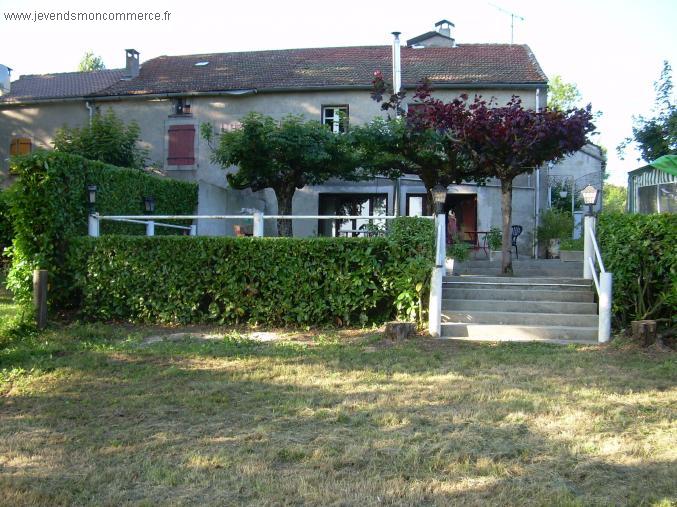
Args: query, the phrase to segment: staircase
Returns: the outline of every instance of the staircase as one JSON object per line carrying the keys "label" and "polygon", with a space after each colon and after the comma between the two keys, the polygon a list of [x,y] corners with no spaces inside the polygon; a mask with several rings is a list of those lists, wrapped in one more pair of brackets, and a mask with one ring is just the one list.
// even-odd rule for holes
{"label": "staircase", "polygon": [[598,335],[597,305],[594,301],[594,288],[591,281],[581,278],[583,269],[582,262],[562,262],[558,260],[531,260],[513,261],[514,277],[500,276],[500,262],[474,260],[463,263],[456,263],[453,274],[448,272],[443,281],[442,318],[441,337],[499,341],[541,341],[561,343],[597,343]]}

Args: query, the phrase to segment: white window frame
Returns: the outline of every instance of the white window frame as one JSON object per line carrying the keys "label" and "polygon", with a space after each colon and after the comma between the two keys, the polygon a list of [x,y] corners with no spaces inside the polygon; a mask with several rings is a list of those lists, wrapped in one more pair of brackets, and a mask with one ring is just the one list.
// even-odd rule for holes
{"label": "white window frame", "polygon": [[[346,104],[339,105],[322,105],[322,125],[328,125],[328,121],[331,121],[331,129],[333,133],[340,133],[340,112],[344,112],[344,132],[347,131],[349,122],[349,106]],[[327,109],[333,109],[333,115],[328,117],[327,113]]]}

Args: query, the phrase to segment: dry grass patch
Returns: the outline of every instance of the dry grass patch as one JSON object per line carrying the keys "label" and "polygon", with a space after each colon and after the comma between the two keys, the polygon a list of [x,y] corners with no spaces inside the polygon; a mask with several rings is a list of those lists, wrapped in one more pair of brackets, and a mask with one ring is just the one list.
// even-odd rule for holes
{"label": "dry grass patch", "polygon": [[14,341],[0,353],[0,493],[1,503],[18,505],[119,504],[377,505],[448,504],[571,505],[610,504],[669,505],[677,500],[674,483],[677,440],[675,358],[593,347],[445,342],[421,339],[404,343],[384,343],[371,332],[286,333],[281,341],[262,343],[247,339],[242,333],[229,333],[221,340],[189,340],[148,345],[139,329],[97,325],[76,325]]}

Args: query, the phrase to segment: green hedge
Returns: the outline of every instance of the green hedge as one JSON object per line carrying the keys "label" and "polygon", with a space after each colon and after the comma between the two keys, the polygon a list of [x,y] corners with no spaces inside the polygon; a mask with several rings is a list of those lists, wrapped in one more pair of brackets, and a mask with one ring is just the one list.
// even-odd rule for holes
{"label": "green hedge", "polygon": [[7,202],[7,192],[0,190],[0,266],[4,266],[6,258],[3,254],[4,249],[12,244],[13,232],[12,222],[9,213],[9,206]]}
{"label": "green hedge", "polygon": [[73,241],[67,266],[75,275],[75,286],[81,298],[83,316],[97,320],[126,320],[146,322],[181,323],[215,322],[220,323],[248,322],[275,325],[363,324],[369,321],[381,321],[396,316],[414,318],[423,307],[433,263],[432,233],[423,242],[404,235],[410,224],[404,224],[386,238],[317,238],[309,239],[275,238],[145,237],[111,236],[96,238],[81,237]]}
{"label": "green hedge", "polygon": [[671,214],[642,215],[638,214],[600,214],[598,228],[598,237],[605,268],[613,274],[613,311],[617,327],[626,327],[631,320],[650,318],[654,319],[659,318],[671,319],[674,325],[677,301],[677,215]]}
{"label": "green hedge", "polygon": [[[8,284],[19,301],[25,302],[30,299],[31,271],[37,267],[50,270],[50,302],[58,307],[69,304],[71,298],[69,274],[62,269],[70,239],[87,233],[86,185],[95,183],[98,188],[96,209],[103,214],[143,214],[142,196],[149,195],[156,197],[156,214],[193,214],[197,205],[197,185],[154,176],[135,169],[120,168],[74,155],[50,151],[37,151],[30,155],[13,158],[10,163],[10,171],[18,177],[12,186],[6,192],[14,229],[14,242],[11,250],[12,262]],[[138,225],[104,222],[102,233],[144,234],[144,226]],[[157,233],[164,232],[158,227]]]}

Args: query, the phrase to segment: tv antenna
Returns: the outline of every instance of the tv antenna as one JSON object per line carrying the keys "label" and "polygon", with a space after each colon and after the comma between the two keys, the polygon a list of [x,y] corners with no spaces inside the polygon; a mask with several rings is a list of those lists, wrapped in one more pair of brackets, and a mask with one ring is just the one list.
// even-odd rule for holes
{"label": "tv antenna", "polygon": [[493,3],[488,4],[492,6],[501,12],[510,16],[511,18],[511,44],[514,44],[514,26],[516,17],[518,20],[525,21],[525,18],[513,12],[507,10]]}

